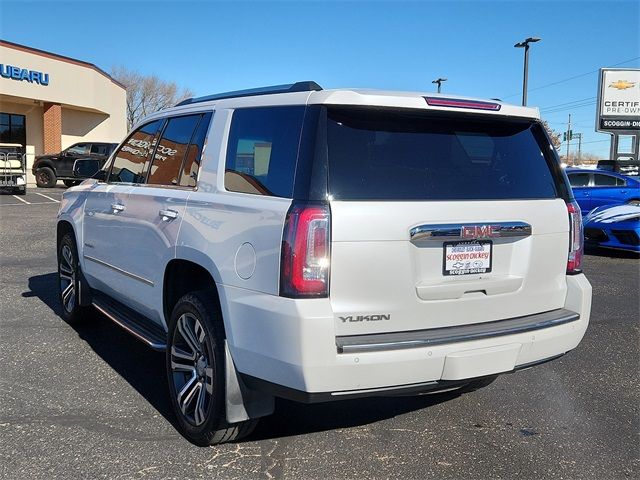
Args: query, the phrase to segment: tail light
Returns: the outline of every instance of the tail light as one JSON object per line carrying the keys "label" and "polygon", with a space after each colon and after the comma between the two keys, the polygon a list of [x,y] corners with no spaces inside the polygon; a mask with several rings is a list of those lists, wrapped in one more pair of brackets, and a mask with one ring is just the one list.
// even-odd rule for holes
{"label": "tail light", "polygon": [[281,296],[297,298],[310,297],[327,297],[329,284],[330,250],[330,211],[328,205],[293,204],[288,211],[284,228],[281,256],[280,291]]}
{"label": "tail light", "polygon": [[569,226],[570,224],[569,234],[570,240],[567,267],[567,274],[577,274],[582,272],[582,263],[584,247],[583,226],[580,208],[575,201],[567,204],[567,208],[569,215]]}

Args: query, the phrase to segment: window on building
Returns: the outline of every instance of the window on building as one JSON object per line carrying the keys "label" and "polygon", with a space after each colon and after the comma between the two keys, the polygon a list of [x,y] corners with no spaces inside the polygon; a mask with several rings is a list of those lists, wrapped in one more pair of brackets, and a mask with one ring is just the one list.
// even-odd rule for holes
{"label": "window on building", "polygon": [[621,179],[612,176],[600,174],[594,174],[594,186],[624,186],[625,182]]}
{"label": "window on building", "polygon": [[177,117],[169,119],[161,138],[155,150],[149,176],[147,183],[159,185],[178,185],[182,165],[190,142],[194,132],[200,120],[201,114]]}
{"label": "window on building", "polygon": [[4,113],[0,113],[0,142],[5,143],[19,144],[25,147],[26,141],[25,116],[16,114]]}
{"label": "window on building", "polygon": [[239,109],[234,112],[230,131],[227,151],[225,177],[225,187],[228,191],[283,197],[292,197],[293,185],[297,153],[304,115],[304,106],[276,107]]}
{"label": "window on building", "polygon": [[109,182],[116,183],[144,183],[146,174],[148,169],[150,155],[157,141],[157,134],[165,120],[157,120],[141,127],[134,132],[120,148],[115,155],[112,168],[109,177]]}
{"label": "window on building", "polygon": [[189,146],[184,162],[184,164],[180,179],[180,186],[195,187],[202,155],[205,145],[205,141],[212,115],[210,112],[202,115],[196,131]]}

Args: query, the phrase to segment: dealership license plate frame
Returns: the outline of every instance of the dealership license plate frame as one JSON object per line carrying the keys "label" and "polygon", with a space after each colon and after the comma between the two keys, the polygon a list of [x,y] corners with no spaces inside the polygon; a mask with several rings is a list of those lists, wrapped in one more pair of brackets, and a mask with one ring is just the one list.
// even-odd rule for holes
{"label": "dealership license plate frame", "polygon": [[[458,276],[473,275],[489,273],[492,271],[493,257],[493,241],[489,240],[469,240],[467,241],[451,241],[443,243],[443,258],[442,271],[444,276]],[[457,247],[461,247],[465,246],[482,246],[482,252],[486,252],[486,247],[488,247],[489,254],[488,261],[488,266],[486,266],[484,261],[482,267],[468,268],[461,268],[455,269],[447,268],[447,255],[449,251],[449,248]],[[471,253],[471,250],[462,253]],[[459,273],[454,273],[452,272],[463,271]]]}

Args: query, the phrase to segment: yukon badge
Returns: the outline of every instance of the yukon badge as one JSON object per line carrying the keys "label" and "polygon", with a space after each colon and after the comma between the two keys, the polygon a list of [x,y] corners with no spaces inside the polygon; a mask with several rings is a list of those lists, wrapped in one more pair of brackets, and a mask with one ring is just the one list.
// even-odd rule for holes
{"label": "yukon badge", "polygon": [[372,315],[368,315],[346,316],[341,316],[339,317],[343,323],[350,322],[376,321],[389,320],[391,319],[391,314],[374,314]]}

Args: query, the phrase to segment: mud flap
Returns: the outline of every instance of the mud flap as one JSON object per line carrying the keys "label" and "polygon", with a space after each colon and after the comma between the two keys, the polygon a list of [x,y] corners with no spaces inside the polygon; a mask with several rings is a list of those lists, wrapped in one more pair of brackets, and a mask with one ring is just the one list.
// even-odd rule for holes
{"label": "mud flap", "polygon": [[248,388],[242,381],[237,372],[226,340],[225,341],[225,367],[226,397],[225,401],[226,405],[226,416],[227,422],[231,424],[240,422],[269,415],[274,412],[275,404],[274,397]]}
{"label": "mud flap", "polygon": [[78,284],[79,288],[78,297],[78,304],[81,306],[88,306],[92,305],[92,296],[91,289],[88,284],[86,279],[83,274],[82,270],[78,264]]}

